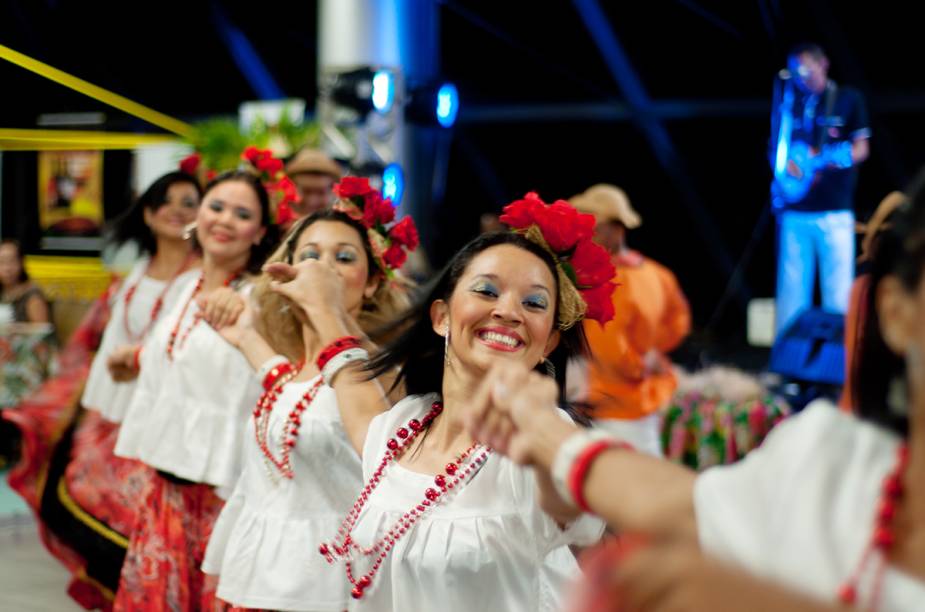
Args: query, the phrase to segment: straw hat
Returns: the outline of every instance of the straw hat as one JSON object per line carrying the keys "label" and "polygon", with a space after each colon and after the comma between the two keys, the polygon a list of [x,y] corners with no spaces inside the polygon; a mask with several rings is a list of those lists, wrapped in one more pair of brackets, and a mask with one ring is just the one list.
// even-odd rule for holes
{"label": "straw hat", "polygon": [[593,214],[598,224],[610,221],[615,221],[620,223],[628,229],[634,229],[640,226],[642,221],[638,213],[633,209],[627,196],[623,190],[613,185],[607,184],[598,184],[591,187],[581,194],[572,197],[569,201],[580,212]]}
{"label": "straw hat", "polygon": [[336,180],[340,179],[343,173],[341,167],[333,160],[320,150],[309,148],[303,148],[288,162],[285,168],[286,175],[292,176],[303,173],[317,173],[330,176]]}

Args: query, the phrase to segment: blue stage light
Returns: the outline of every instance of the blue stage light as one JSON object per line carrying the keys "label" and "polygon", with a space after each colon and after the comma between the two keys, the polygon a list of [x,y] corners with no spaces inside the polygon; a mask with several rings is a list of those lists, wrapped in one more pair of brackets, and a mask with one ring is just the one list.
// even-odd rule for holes
{"label": "blue stage light", "polygon": [[455,122],[459,107],[459,100],[457,88],[452,83],[444,83],[438,90],[436,100],[436,116],[440,125],[446,128],[451,127]]}
{"label": "blue stage light", "polygon": [[389,72],[380,70],[374,74],[372,82],[372,100],[375,110],[381,113],[386,113],[391,109],[394,99],[394,92],[395,88],[393,75]]}
{"label": "blue stage light", "polygon": [[387,165],[383,171],[382,176],[382,193],[384,198],[391,199],[393,206],[399,206],[404,189],[404,176],[401,167],[395,163]]}

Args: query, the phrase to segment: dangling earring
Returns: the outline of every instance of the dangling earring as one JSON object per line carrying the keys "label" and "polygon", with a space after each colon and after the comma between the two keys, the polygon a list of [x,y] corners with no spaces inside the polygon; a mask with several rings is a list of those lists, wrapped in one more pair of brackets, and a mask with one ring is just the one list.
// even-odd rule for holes
{"label": "dangling earring", "polygon": [[449,321],[446,326],[444,337],[445,341],[444,346],[444,359],[445,365],[449,365],[449,355],[450,331]]}
{"label": "dangling earring", "polygon": [[191,239],[197,227],[196,221],[186,225],[183,230],[182,238],[185,240]]}
{"label": "dangling earring", "polygon": [[554,364],[549,358],[544,358],[542,362],[541,362],[544,367],[547,374],[551,378],[555,379],[556,375],[556,369]]}

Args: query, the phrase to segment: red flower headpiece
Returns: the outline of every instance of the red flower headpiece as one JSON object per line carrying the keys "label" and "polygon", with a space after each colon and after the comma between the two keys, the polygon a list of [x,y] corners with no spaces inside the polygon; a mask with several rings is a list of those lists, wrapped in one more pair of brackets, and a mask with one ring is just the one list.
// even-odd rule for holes
{"label": "red flower headpiece", "polygon": [[284,174],[284,164],[282,160],[275,157],[270,149],[259,149],[254,146],[247,146],[242,153],[241,159],[250,163],[257,172],[269,195],[275,203],[274,212],[274,222],[278,225],[286,227],[297,219],[290,205],[299,200],[299,194],[296,186],[291,179]]}
{"label": "red flower headpiece", "polygon": [[179,163],[179,170],[194,177],[200,184],[207,183],[217,176],[217,171],[211,168],[204,168],[202,164],[202,155],[198,152],[194,152],[181,160]]}
{"label": "red flower headpiece", "polygon": [[368,178],[347,176],[334,186],[333,190],[338,199],[332,207],[362,224],[366,228],[372,254],[380,267],[389,278],[405,263],[408,254],[419,246],[419,234],[411,216],[406,216],[394,224],[395,210],[390,199],[383,199],[380,192],[371,187]]}
{"label": "red flower headpiece", "polygon": [[534,191],[504,208],[500,221],[544,248],[555,258],[560,274],[559,329],[568,329],[583,318],[596,320],[603,325],[614,316],[612,295],[616,285],[612,280],[615,275],[615,269],[610,257],[605,249],[593,242],[595,221],[593,215],[580,213],[566,201],[559,200],[547,206]]}
{"label": "red flower headpiece", "polygon": [[[247,146],[240,156],[242,160],[248,162],[250,169],[256,173],[270,196],[272,204],[273,223],[285,227],[296,219],[291,207],[292,203],[298,201],[299,195],[296,186],[283,172],[284,163],[273,155],[270,149],[261,150],[254,146]],[[180,161],[179,170],[207,182],[218,176],[216,170],[207,167],[202,173],[202,154],[195,152]]]}
{"label": "red flower headpiece", "polygon": [[198,177],[198,170],[200,166],[202,158],[200,154],[196,152],[194,152],[181,160],[179,164],[179,170],[194,177]]}

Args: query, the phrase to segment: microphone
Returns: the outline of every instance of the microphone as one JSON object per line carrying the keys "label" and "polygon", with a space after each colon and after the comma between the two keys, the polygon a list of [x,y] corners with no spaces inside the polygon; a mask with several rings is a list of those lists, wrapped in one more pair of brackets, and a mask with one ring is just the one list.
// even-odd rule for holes
{"label": "microphone", "polygon": [[777,77],[781,80],[788,80],[792,78],[792,74],[789,70],[785,68],[786,69],[782,69],[777,73]]}

